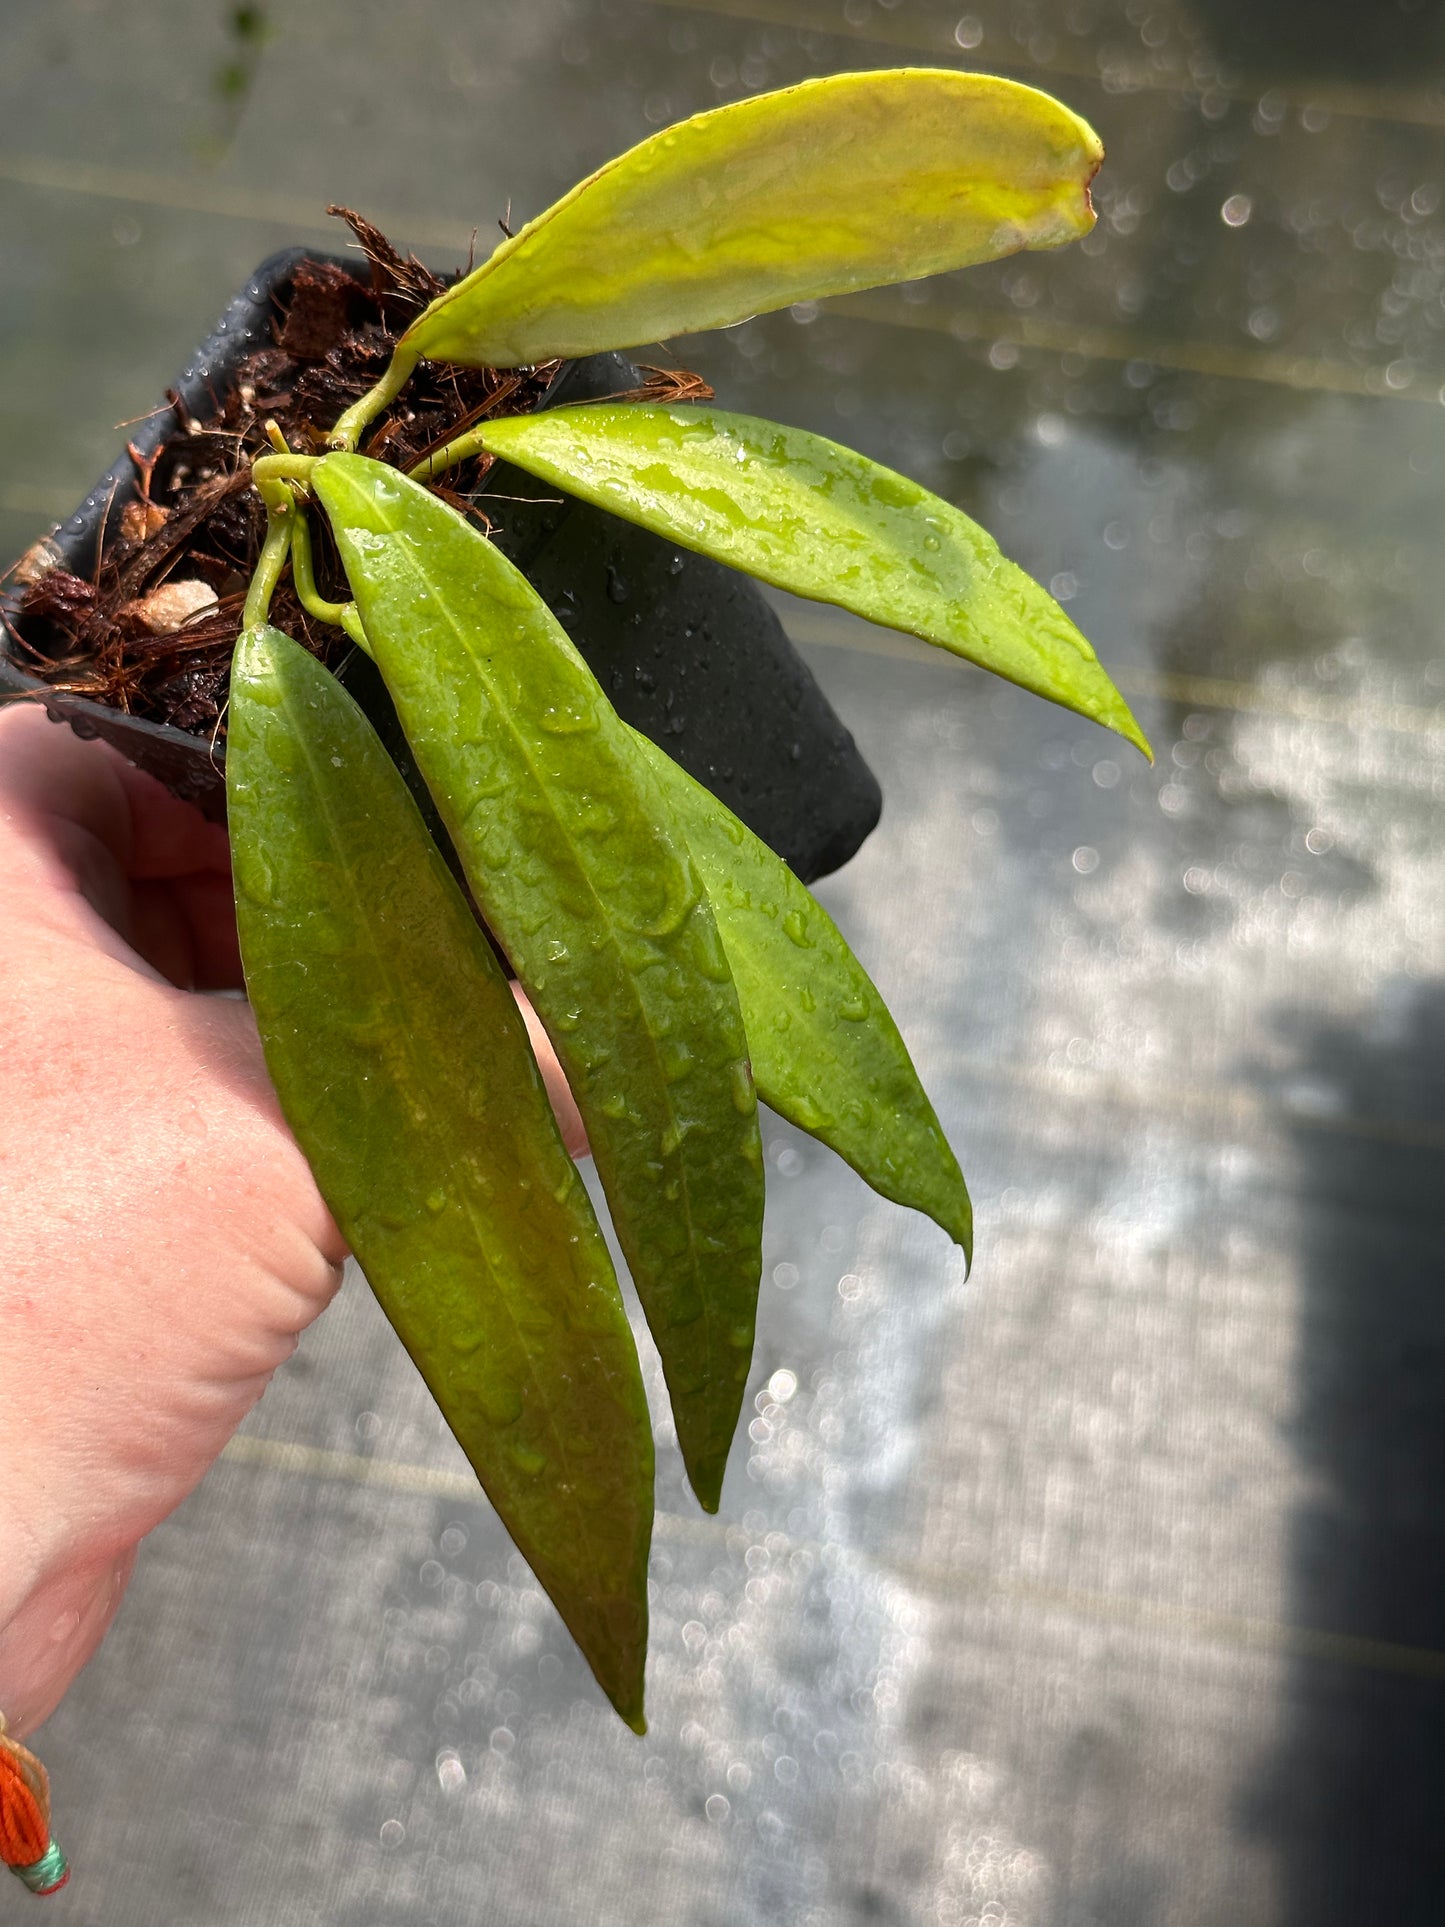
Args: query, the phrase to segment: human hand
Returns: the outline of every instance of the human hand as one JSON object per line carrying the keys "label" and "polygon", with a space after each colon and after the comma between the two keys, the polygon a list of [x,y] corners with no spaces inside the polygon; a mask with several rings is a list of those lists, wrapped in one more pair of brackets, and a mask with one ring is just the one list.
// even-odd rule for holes
{"label": "human hand", "polygon": [[[338,1284],[345,1248],[272,1094],[250,1008],[243,1000],[195,993],[241,987],[226,834],[103,745],[83,742],[24,705],[0,711],[0,1197],[0,1692],[0,1707],[18,1736],[42,1722],[98,1645],[120,1601],[139,1541],[191,1491]],[[579,1119],[529,1010],[525,1011],[569,1149],[585,1148]]]}

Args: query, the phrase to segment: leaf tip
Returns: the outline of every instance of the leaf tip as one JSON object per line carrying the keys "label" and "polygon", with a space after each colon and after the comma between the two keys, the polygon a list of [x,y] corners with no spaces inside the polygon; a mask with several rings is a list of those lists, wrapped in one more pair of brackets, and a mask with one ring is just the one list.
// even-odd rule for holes
{"label": "leaf tip", "polygon": [[[647,1646],[645,1609],[640,1626],[624,1635],[621,1645],[608,1641],[609,1650],[605,1655],[582,1648],[596,1679],[619,1718],[635,1733],[642,1736],[648,1729],[645,1707],[645,1673]],[[645,1576],[638,1580],[645,1588]]]}
{"label": "leaf tip", "polygon": [[1094,711],[1094,719],[1136,747],[1151,766],[1155,760],[1151,744],[1129,707],[1115,686],[1110,682],[1109,689],[1110,700],[1105,708]]}
{"label": "leaf tip", "polygon": [[946,1213],[935,1214],[935,1221],[963,1253],[965,1261],[965,1279],[971,1274],[974,1252],[974,1222],[971,1202],[966,1195]]}
{"label": "leaf tip", "polygon": [[687,1465],[688,1478],[699,1504],[705,1512],[716,1515],[720,1507],[721,1493],[726,1464],[726,1457],[718,1464]]}
{"label": "leaf tip", "polygon": [[728,1459],[740,1412],[742,1392],[739,1386],[736,1405],[732,1406],[726,1435],[719,1440],[719,1429],[704,1429],[681,1440],[683,1460],[689,1484],[701,1508],[710,1515],[718,1512]]}
{"label": "leaf tip", "polygon": [[1156,761],[1151,743],[1130,713],[1128,718],[1129,726],[1118,731],[1139,750],[1152,767]]}

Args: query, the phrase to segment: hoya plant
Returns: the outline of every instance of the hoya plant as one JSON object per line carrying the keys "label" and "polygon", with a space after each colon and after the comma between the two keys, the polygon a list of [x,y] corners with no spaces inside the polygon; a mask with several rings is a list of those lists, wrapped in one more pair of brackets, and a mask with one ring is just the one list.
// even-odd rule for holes
{"label": "hoya plant", "polygon": [[[969,1254],[972,1216],[964,1180],[886,1005],[827,914],[779,858],[656,746],[627,727],[550,611],[446,482],[483,454],[770,583],[921,637],[1148,746],[1124,702],[1067,615],[960,511],[915,483],[815,434],[698,404],[619,400],[485,419],[404,471],[364,451],[422,361],[514,370],[727,325],[766,310],[1069,241],[1092,225],[1088,186],[1103,153],[1091,129],[1052,98],[1007,81],[947,71],[907,70],[826,78],[710,112],[660,133],[593,174],[429,304],[403,335],[381,380],[310,450],[279,445],[251,469],[269,517],[231,672],[226,782],[246,982],[281,1103],[357,1259],[501,1516],[624,1720],[642,1730],[654,1446],[638,1361],[606,1241],[559,1132],[490,931],[547,1031],[584,1121],[613,1224],[659,1353],[685,1467],[701,1505],[715,1510],[753,1353],[765,1196],[757,1100],[831,1147],[884,1197],[927,1214]],[[287,569],[302,605],[374,658],[471,891],[469,904],[371,725],[320,661],[267,622],[271,595]],[[323,594],[311,557],[322,519],[347,592]]]}

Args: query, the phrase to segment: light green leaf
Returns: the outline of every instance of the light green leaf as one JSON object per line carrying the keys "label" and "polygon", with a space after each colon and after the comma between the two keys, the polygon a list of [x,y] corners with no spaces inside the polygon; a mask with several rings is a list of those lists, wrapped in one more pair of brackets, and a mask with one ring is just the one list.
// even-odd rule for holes
{"label": "light green leaf", "polygon": [[426,831],[402,779],[357,705],[307,652],[273,628],[242,633],[231,677],[227,782],[238,919],[247,986],[279,1099],[329,1205],[375,1292],[501,1516],[622,1716],[641,1730],[653,1485],[652,1435],[636,1354],[613,1267],[584,1186],[562,1143],[513,997],[488,945]]}
{"label": "light green leaf", "polygon": [[546,604],[484,536],[428,491],[375,461],[340,453],[318,462],[310,482],[328,516],[368,639],[422,774],[456,847],[473,894],[546,1027],[579,1105],[621,1243],[663,1363],[685,1462],[701,1502],[715,1510],[750,1363],[761,1261],[762,1159],[742,1016],[714,916],[686,847],[668,830],[665,803],[647,762]]}
{"label": "light green leaf", "polygon": [[480,445],[530,473],[668,538],[794,593],[841,606],[875,622],[914,634],[1119,732],[1153,760],[1147,740],[1090,645],[1051,596],[1002,555],[993,539],[962,512],[908,479],[813,433],[706,407],[596,403],[487,422],[473,432]]}
{"label": "light green leaf", "polygon": [[719,108],[664,130],[603,167],[500,246],[487,261],[433,303],[403,337],[403,353],[476,365],[512,366],[621,348],[731,323],[802,300],[917,278],[1027,249],[1055,247],[1088,231],[1094,220],[1087,189],[1104,153],[1089,125],[1048,95],[1012,81],[946,70],[900,69],[836,75]]}
{"label": "light green leaf", "polygon": [[879,1194],[933,1218],[972,1257],[972,1210],[963,1177],[886,1005],[824,908],[779,858],[720,802],[645,737],[636,738],[650,762],[707,887],[739,994],[757,1092],[774,1110],[839,1153]]}

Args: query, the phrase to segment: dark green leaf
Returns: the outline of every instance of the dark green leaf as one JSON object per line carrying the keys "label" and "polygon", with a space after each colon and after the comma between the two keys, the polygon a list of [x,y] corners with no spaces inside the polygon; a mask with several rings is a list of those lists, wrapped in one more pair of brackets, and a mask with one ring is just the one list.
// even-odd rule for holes
{"label": "dark green leaf", "polygon": [[247,986],[281,1103],[337,1222],[495,1506],[622,1716],[641,1730],[653,1481],[652,1437],[636,1354],[608,1251],[581,1181],[562,1144],[509,987],[385,750],[355,704],[309,654],[273,628],[243,632],[232,671],[227,771],[229,816]]}
{"label": "dark green leaf", "polygon": [[739,994],[758,1093],[773,1109],[835,1150],[881,1195],[931,1216],[972,1257],[972,1210],[963,1177],[887,1007],[826,911],[780,859],[720,802],[645,738],[639,736],[709,893]]}
{"label": "dark green leaf", "polygon": [[330,455],[313,471],[313,488],[328,514],[368,637],[423,775],[455,843],[474,894],[547,1028],[579,1104],[626,1258],[661,1354],[688,1473],[703,1504],[715,1508],[751,1358],[761,1257],[762,1163],[742,1019],[717,926],[686,848],[668,830],[665,803],[649,765],[544,603],[484,537],[422,487],[358,455]]}

